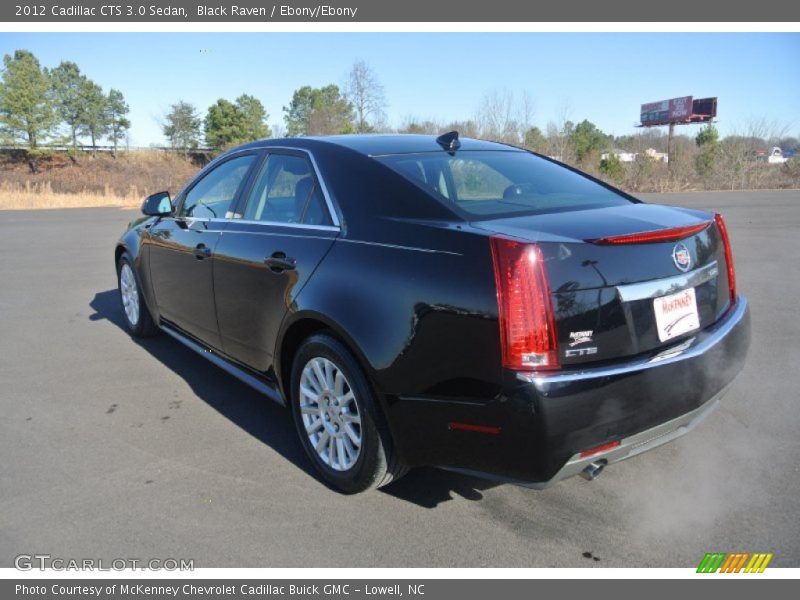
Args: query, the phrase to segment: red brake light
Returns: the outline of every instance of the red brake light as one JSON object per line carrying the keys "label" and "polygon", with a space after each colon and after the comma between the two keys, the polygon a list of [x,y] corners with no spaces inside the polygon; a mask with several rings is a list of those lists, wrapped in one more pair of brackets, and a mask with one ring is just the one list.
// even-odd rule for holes
{"label": "red brake light", "polygon": [[693,225],[650,231],[594,239],[584,240],[587,242],[599,245],[619,245],[656,243],[677,241],[698,233],[710,226],[711,221]]}
{"label": "red brake light", "polygon": [[616,440],[611,442],[598,446],[580,452],[580,457],[585,458],[593,455],[602,453],[608,451],[621,445],[620,440]]}
{"label": "red brake light", "polygon": [[714,219],[721,238],[723,243],[729,287],[730,301],[732,307],[736,301],[736,287],[735,272],[730,241],[726,226],[722,214],[716,213]]}
{"label": "red brake light", "polygon": [[559,365],[558,344],[553,306],[542,253],[537,245],[492,236],[490,239],[497,293],[500,325],[502,361],[505,368],[519,370],[557,369]]}

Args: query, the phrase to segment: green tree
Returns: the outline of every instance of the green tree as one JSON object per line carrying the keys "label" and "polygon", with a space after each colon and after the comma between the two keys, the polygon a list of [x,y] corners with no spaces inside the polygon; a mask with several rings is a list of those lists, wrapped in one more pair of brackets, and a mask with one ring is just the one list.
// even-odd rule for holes
{"label": "green tree", "polygon": [[714,171],[720,155],[719,135],[717,130],[710,122],[706,127],[702,128],[694,140],[700,151],[695,158],[695,169],[699,176],[704,177],[711,175]]}
{"label": "green tree", "polygon": [[246,139],[246,121],[244,113],[234,104],[225,99],[219,99],[216,103],[210,106],[204,121],[205,139],[208,146],[219,149],[242,142]]}
{"label": "green tree", "polygon": [[302,87],[295,91],[290,105],[284,108],[288,136],[307,135],[322,135],[342,133],[350,133],[354,130],[353,125],[353,108],[349,101],[342,95],[335,83],[321,88]]}
{"label": "green tree", "polygon": [[112,143],[114,156],[116,157],[117,153],[118,144],[125,139],[131,124],[127,116],[129,112],[129,107],[120,91],[112,88],[110,90],[106,100],[106,113],[108,121],[108,136]]}
{"label": "green tree", "polygon": [[576,157],[579,162],[584,161],[590,154],[600,152],[607,148],[609,137],[600,130],[591,121],[585,120],[575,125],[570,137],[570,141]]}
{"label": "green tree", "polygon": [[242,94],[236,100],[236,105],[244,115],[246,136],[244,141],[253,141],[270,137],[272,134],[269,127],[266,122],[269,116],[263,104],[256,98],[247,94]]}
{"label": "green tree", "polygon": [[201,125],[201,120],[194,106],[187,102],[180,100],[171,106],[162,126],[162,131],[173,149],[179,149],[183,151],[184,155],[188,155],[189,150],[198,147]]}
{"label": "green tree", "polygon": [[542,154],[547,153],[548,143],[547,139],[539,128],[534,126],[526,131],[524,137],[524,146],[529,149]]}
{"label": "green tree", "polygon": [[91,80],[85,79],[80,86],[80,92],[84,107],[81,116],[79,126],[79,132],[90,137],[93,152],[96,152],[97,141],[101,138],[106,136],[109,131],[109,126],[108,105],[107,98],[103,92],[102,88]]}
{"label": "green tree", "polygon": [[220,99],[210,107],[204,120],[205,138],[208,145],[217,149],[264,138],[270,136],[270,131],[265,122],[267,114],[263,104],[253,96],[243,94],[233,103],[225,99]]}
{"label": "green tree", "polygon": [[601,173],[605,175],[616,183],[621,183],[624,179],[626,174],[624,166],[617,154],[609,153],[606,158],[601,159],[599,167]]}
{"label": "green tree", "polygon": [[77,141],[78,133],[82,123],[85,106],[83,95],[85,88],[86,77],[81,73],[77,64],[70,61],[63,61],[49,72],[52,88],[54,103],[58,116],[69,127],[73,149],[73,153],[77,153]]}
{"label": "green tree", "polygon": [[48,134],[57,122],[52,100],[50,80],[46,72],[42,70],[39,62],[33,54],[26,50],[16,50],[13,55],[5,55],[3,60],[4,68],[0,85],[0,124],[11,135],[14,140],[23,139],[31,149],[35,149],[42,138]]}

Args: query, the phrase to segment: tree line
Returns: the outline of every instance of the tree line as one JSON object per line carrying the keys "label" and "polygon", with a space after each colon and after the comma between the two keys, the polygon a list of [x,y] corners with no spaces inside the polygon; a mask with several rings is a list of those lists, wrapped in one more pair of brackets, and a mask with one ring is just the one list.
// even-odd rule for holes
{"label": "tree line", "polygon": [[[3,57],[3,69],[0,81],[0,141],[27,145],[33,152],[47,140],[60,144],[68,143],[77,153],[79,137],[88,137],[94,149],[101,140],[109,140],[116,154],[117,146],[126,139],[131,126],[128,105],[121,91],[113,88],[105,92],[101,86],[84,74],[75,62],[63,61],[51,70],[43,66],[29,50],[21,49]],[[343,89],[335,84],[318,87],[304,86],[294,92],[290,104],[283,108],[285,125],[277,133],[291,136],[344,133],[364,133],[385,129],[385,102],[382,85],[373,70],[363,61],[357,61],[351,68]],[[232,101],[222,97],[209,107],[202,118],[195,105],[180,99],[170,106],[161,123],[163,133],[170,146],[186,153],[202,145],[215,150],[254,140],[271,137],[273,133],[267,123],[269,116],[262,102],[252,95],[244,93]]]}
{"label": "tree line", "polygon": [[267,124],[268,114],[262,103],[255,97],[243,93],[233,101],[222,98],[209,107],[203,119],[195,105],[180,99],[170,106],[162,124],[162,130],[171,147],[186,152],[198,147],[204,142],[207,147],[217,150],[275,135],[297,136],[379,132],[387,130],[385,118],[386,101],[382,85],[374,71],[363,61],[356,61],[351,67],[343,89],[334,83],[320,87],[304,86],[294,91],[290,103],[283,108],[285,126],[273,132]]}
{"label": "tree line", "polygon": [[[271,137],[380,132],[437,134],[456,129],[464,136],[488,139],[524,147],[567,163],[636,191],[661,191],[703,185],[719,188],[734,185],[741,188],[763,185],[772,174],[754,164],[757,151],[775,144],[786,150],[798,147],[798,139],[786,136],[786,129],[764,121],[750,121],[744,130],[721,139],[713,123],[702,128],[696,136],[679,135],[674,137],[668,170],[665,163],[654,158],[653,152],[666,153],[666,136],[657,129],[646,129],[636,135],[612,136],[587,119],[570,120],[570,107],[565,104],[558,111],[558,116],[542,128],[534,124],[535,106],[529,93],[517,95],[508,90],[494,90],[484,95],[471,118],[457,121],[439,121],[408,116],[398,127],[390,127],[386,118],[387,100],[378,74],[363,60],[352,64],[341,87],[333,83],[317,87],[305,85],[294,91],[289,103],[282,107],[283,123],[269,127],[267,109],[257,97],[244,93],[232,100],[220,98],[201,115],[196,106],[182,99],[170,105],[160,124],[169,147],[186,154],[202,146],[217,151],[246,142]],[[64,61],[52,69],[43,68],[31,52],[21,49],[3,59],[4,68],[0,82],[0,136],[35,149],[44,139],[67,140],[76,151],[79,137],[89,137],[93,148],[102,138],[110,141],[114,149],[126,138],[131,125],[127,117],[129,108],[120,90],[105,91],[85,75],[74,62]],[[797,180],[797,158],[785,169],[789,182]],[[622,164],[620,149],[636,156],[636,160]]]}
{"label": "tree line", "polygon": [[43,68],[36,57],[28,50],[16,50],[13,55],[4,55],[2,78],[0,82],[0,133],[14,142],[23,142],[32,150],[36,150],[44,140],[50,137],[63,142],[66,136],[73,150],[77,152],[79,135],[89,137],[94,149],[102,138],[110,141],[115,154],[119,143],[125,140],[131,124],[128,118],[129,108],[121,91],[113,88],[105,92],[101,86],[83,74],[75,62],[63,61],[52,69]]}

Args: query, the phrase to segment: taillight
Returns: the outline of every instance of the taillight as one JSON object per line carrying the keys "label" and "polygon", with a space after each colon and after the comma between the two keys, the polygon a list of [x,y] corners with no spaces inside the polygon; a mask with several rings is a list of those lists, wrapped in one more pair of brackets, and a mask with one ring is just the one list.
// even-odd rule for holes
{"label": "taillight", "polygon": [[729,286],[730,301],[731,307],[736,303],[736,287],[735,272],[730,241],[726,226],[722,214],[716,213],[714,219],[724,246],[724,252],[727,269],[728,282]]}
{"label": "taillight", "polygon": [[503,367],[514,370],[551,370],[559,367],[558,344],[553,306],[542,253],[537,245],[520,242],[500,237],[491,236],[490,240],[494,269],[498,302]]}

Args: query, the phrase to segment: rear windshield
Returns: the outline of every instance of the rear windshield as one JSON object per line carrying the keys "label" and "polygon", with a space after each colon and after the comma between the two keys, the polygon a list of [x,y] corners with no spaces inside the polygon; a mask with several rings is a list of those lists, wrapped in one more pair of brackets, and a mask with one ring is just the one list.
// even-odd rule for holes
{"label": "rear windshield", "polygon": [[554,163],[529,153],[508,151],[460,151],[453,155],[438,152],[396,155],[377,157],[379,161],[423,188],[431,192],[443,202],[451,203],[470,214],[484,218],[511,216],[518,213],[557,212],[628,204],[632,201],[587,178]]}

